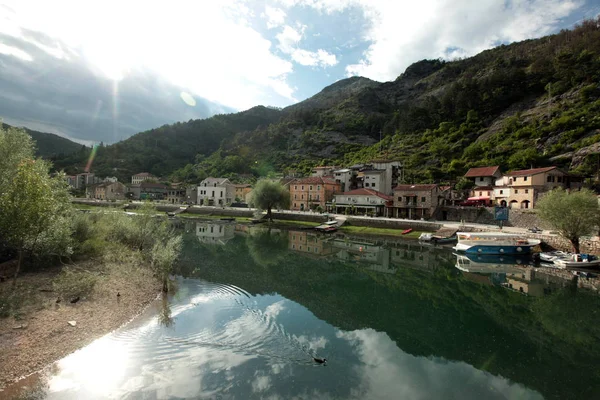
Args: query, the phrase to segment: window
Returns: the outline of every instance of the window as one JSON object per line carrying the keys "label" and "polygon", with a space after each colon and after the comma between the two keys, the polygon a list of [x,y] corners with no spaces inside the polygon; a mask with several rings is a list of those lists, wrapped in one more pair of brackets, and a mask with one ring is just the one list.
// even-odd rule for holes
{"label": "window", "polygon": [[320,200],[320,196],[321,195],[317,194],[317,200]]}
{"label": "window", "polygon": [[529,190],[527,189],[525,189],[525,194],[528,194],[529,192]]}
{"label": "window", "polygon": [[398,197],[398,201],[401,201],[402,199],[402,197]]}
{"label": "window", "polygon": [[303,195],[302,193],[301,198],[303,201]]}
{"label": "window", "polygon": [[297,194],[294,194],[294,198],[296,201],[297,197]]}
{"label": "window", "polygon": [[312,194],[309,194],[309,200],[312,200]]}
{"label": "window", "polygon": [[223,197],[223,193],[222,190],[220,193],[220,197]]}
{"label": "window", "polygon": [[292,249],[295,249],[295,244],[292,244]]}
{"label": "window", "polygon": [[365,183],[365,187],[369,187],[369,183]]}
{"label": "window", "polygon": [[212,197],[216,196],[215,195],[215,191],[213,189],[212,193]]}
{"label": "window", "polygon": [[307,251],[310,252],[311,251],[311,247],[309,247],[311,246],[307,247]]}
{"label": "window", "polygon": [[297,186],[295,184],[294,189],[295,190],[297,190]]}
{"label": "window", "polygon": [[503,194],[503,190],[501,190],[500,189],[499,194]]}
{"label": "window", "polygon": [[489,192],[488,190],[487,195],[490,196],[491,194],[490,190]]}
{"label": "window", "polygon": [[347,198],[348,201],[351,201],[351,198]]}
{"label": "window", "polygon": [[515,194],[518,194],[519,193],[518,189],[515,189]]}
{"label": "window", "polygon": [[421,202],[426,202],[426,197],[421,197]]}
{"label": "window", "polygon": [[562,182],[562,177],[560,176],[557,177],[557,182]]}
{"label": "window", "polygon": [[552,182],[552,176],[548,175],[550,176],[547,176],[547,182]]}
{"label": "window", "polygon": [[484,193],[480,191],[479,194],[479,196],[482,196],[483,194]]}
{"label": "window", "polygon": [[313,185],[309,186],[309,190],[313,191],[311,190],[313,190],[313,186],[311,186]]}
{"label": "window", "polygon": [[304,186],[302,184],[301,189],[302,190],[304,190]]}
{"label": "window", "polygon": [[295,202],[294,204],[294,208],[297,208],[297,204]]}
{"label": "window", "polygon": [[374,187],[377,185],[374,183],[373,182],[371,186]]}
{"label": "window", "polygon": [[321,190],[320,185],[318,185],[317,188],[317,190]]}
{"label": "window", "polygon": [[528,179],[528,178],[526,175],[524,178],[523,176],[523,180],[525,183]]}
{"label": "window", "polygon": [[481,177],[479,179],[480,182],[484,181],[484,179],[485,178]]}
{"label": "window", "polygon": [[316,253],[317,253],[317,249],[315,246],[314,251]]}

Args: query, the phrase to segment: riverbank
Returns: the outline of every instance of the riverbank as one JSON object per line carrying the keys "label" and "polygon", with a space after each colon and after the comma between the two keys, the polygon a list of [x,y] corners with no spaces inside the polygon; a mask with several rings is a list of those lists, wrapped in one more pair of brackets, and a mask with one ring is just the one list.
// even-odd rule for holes
{"label": "riverbank", "polygon": [[[160,290],[160,286],[149,269],[144,267],[139,261],[132,257],[129,261],[117,260],[110,262],[91,260],[67,266],[60,266],[20,276],[17,282],[16,296],[10,299],[21,303],[9,316],[0,320],[0,397],[2,397],[1,388],[22,377],[37,371],[108,333],[129,321],[138,314],[151,302],[155,299]],[[95,277],[96,284],[89,294],[72,304],[68,298],[57,301],[59,294],[53,285],[65,267],[76,272],[90,274]],[[7,298],[11,290],[12,280],[0,283],[0,299]],[[73,327],[68,321],[76,322]]]}

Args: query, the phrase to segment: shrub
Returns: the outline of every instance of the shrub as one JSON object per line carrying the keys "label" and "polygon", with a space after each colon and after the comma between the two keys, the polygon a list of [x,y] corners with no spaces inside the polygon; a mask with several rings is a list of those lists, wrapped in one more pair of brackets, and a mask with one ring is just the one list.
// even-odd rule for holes
{"label": "shrub", "polygon": [[64,299],[71,299],[77,297],[82,297],[90,294],[93,290],[97,282],[97,277],[92,273],[81,271],[76,271],[70,268],[64,268],[58,276],[53,280],[53,289]]}

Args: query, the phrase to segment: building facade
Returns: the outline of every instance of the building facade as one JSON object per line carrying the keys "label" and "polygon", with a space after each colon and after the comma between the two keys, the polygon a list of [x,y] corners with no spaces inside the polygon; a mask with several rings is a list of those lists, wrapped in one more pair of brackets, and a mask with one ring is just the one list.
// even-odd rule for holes
{"label": "building facade", "polygon": [[145,172],[141,173],[139,173],[132,176],[132,182],[131,180],[132,185],[138,185],[143,182],[145,181],[152,180],[157,180],[158,178],[149,173]]}
{"label": "building facade", "polygon": [[372,189],[363,188],[337,194],[335,194],[332,202],[327,203],[327,210],[339,214],[365,214],[377,216],[387,216],[387,205],[391,205],[392,201],[392,197]]}
{"label": "building facade", "polygon": [[341,184],[331,178],[325,177],[310,177],[306,178],[296,179],[290,183],[290,209],[302,211],[307,210],[313,210],[319,207],[325,210],[326,204],[332,200],[335,193],[341,192]]}
{"label": "building facade", "polygon": [[[544,193],[556,188],[571,189],[569,175],[556,167],[548,167],[514,171],[507,174],[509,178],[508,185],[510,189],[509,197],[503,205],[513,208],[518,208],[523,209],[534,208],[539,197]],[[576,186],[576,191],[581,186]]]}
{"label": "building facade", "polygon": [[502,174],[499,166],[493,166],[489,167],[484,167],[470,168],[464,176],[468,179],[472,181],[476,187],[493,187],[497,179],[501,178]]}
{"label": "building facade", "polygon": [[209,177],[202,181],[198,187],[197,191],[198,193],[198,204],[216,206],[223,206],[232,203],[235,197],[235,187],[227,178],[215,178]]}
{"label": "building facade", "polygon": [[394,188],[393,205],[392,216],[399,218],[418,219],[422,218],[426,219],[432,217],[441,200],[438,185],[434,184],[416,184],[414,185],[399,185]]}
{"label": "building facade", "polygon": [[172,186],[167,189],[167,194],[166,198],[169,203],[174,204],[181,204],[185,203],[187,199],[186,196],[186,189],[182,187],[176,186]]}
{"label": "building facade", "polygon": [[234,195],[234,200],[245,202],[246,196],[247,194],[251,192],[252,188],[253,187],[249,184],[235,184],[233,185],[235,190]]}

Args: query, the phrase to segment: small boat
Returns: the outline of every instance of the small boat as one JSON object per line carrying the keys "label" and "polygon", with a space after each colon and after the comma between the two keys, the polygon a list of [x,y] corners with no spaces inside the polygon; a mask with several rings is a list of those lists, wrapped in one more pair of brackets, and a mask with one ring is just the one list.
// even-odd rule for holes
{"label": "small boat", "polygon": [[338,227],[334,225],[330,225],[325,224],[315,227],[314,229],[320,232],[331,233],[337,231]]}
{"label": "small boat", "polygon": [[531,253],[532,248],[542,243],[537,239],[530,239],[517,234],[512,234],[489,232],[457,232],[457,238],[458,242],[454,249],[460,251],[470,254],[484,254],[513,255],[527,254]]}
{"label": "small boat", "polygon": [[573,254],[561,251],[553,251],[549,252],[544,252],[538,253],[539,260],[542,262],[551,263],[558,259],[572,259]]}
{"label": "small boat", "polygon": [[429,242],[435,244],[451,244],[456,242],[457,241],[457,237],[458,236],[454,235],[447,237],[442,237],[435,235],[431,233],[422,233],[419,238],[419,241],[425,242]]}
{"label": "small boat", "polygon": [[414,229],[410,228],[405,230],[401,233],[404,235],[409,233],[413,231],[413,230]]}
{"label": "small boat", "polygon": [[563,268],[580,267],[586,268],[593,267],[600,265],[600,259],[594,255],[586,254],[573,254],[570,259],[557,259],[552,262],[558,266]]}

